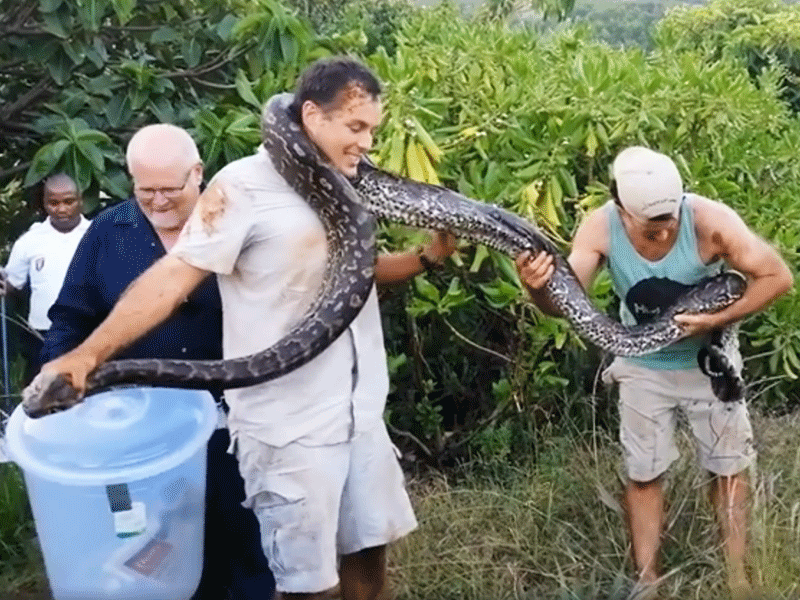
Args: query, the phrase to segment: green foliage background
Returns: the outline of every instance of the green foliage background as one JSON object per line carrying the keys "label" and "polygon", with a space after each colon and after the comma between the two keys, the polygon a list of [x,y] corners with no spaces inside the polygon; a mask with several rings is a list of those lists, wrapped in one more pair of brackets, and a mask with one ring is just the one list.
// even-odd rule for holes
{"label": "green foliage background", "polygon": [[[702,7],[671,8],[655,26],[648,48],[599,42],[588,29],[564,23],[548,32],[528,19],[507,20],[516,3],[493,2],[492,10],[465,15],[454,1],[421,8],[400,0],[307,1],[0,0],[0,96],[7,100],[0,108],[0,241],[6,248],[32,216],[25,208],[26,193],[51,172],[64,169],[75,175],[87,197],[90,212],[125,196],[129,190],[122,153],[130,134],[146,122],[167,121],[189,128],[201,149],[209,177],[223,164],[252,152],[259,139],[259,109],[270,94],[290,88],[297,74],[313,59],[335,53],[351,53],[371,64],[386,85],[386,123],[376,140],[375,157],[381,161],[398,131],[404,144],[421,141],[426,132],[443,152],[435,167],[440,181],[474,198],[500,204],[540,224],[564,249],[585,212],[607,200],[608,164],[622,147],[642,143],[674,156],[689,190],[726,201],[797,268],[800,125],[798,121],[798,8],[772,0],[716,0]],[[417,278],[411,285],[381,292],[393,387],[386,419],[409,453],[439,464],[471,454],[500,458],[532,448],[543,429],[593,420],[612,425],[615,417],[608,394],[595,384],[603,356],[582,344],[563,321],[543,317],[527,303],[509,257],[464,245],[443,272]],[[766,409],[785,410],[796,405],[800,355],[797,297],[793,291],[765,312],[746,321],[743,332],[752,402]],[[384,223],[380,243],[388,251],[419,243],[422,234]],[[591,293],[602,308],[615,310],[608,279],[601,276]],[[562,18],[571,3],[532,3]]]}

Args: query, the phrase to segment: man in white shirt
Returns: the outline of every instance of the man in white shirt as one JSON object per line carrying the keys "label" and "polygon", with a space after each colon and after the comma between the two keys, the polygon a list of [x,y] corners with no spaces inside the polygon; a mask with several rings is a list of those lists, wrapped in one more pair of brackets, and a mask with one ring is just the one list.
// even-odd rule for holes
{"label": "man in white shirt", "polygon": [[[388,376],[375,288],[349,329],[309,363],[277,380],[225,393],[230,407],[229,426],[245,483],[246,501],[260,521],[262,544],[282,600],[320,600],[333,597],[338,585],[343,600],[376,600],[385,582],[385,547],[417,526],[397,460],[382,418],[388,387]],[[229,359],[260,351],[281,337],[302,318],[314,298],[325,269],[326,241],[321,222],[305,202],[276,171],[268,154],[261,149],[254,155],[234,162],[219,172],[203,194],[172,251],[132,284],[103,324],[79,347],[43,368],[44,374],[64,373],[76,388],[83,391],[88,372],[166,318],[190,291],[211,272],[217,273],[223,305],[223,355]],[[349,58],[315,62],[301,77],[291,113],[327,162],[346,176],[354,177],[358,163],[372,145],[374,132],[382,120],[379,82],[367,68]],[[444,260],[456,249],[453,237],[439,231],[422,251],[379,256],[374,267],[377,283],[401,282]]]}
{"label": "man in white shirt", "polygon": [[6,267],[0,274],[0,294],[5,295],[21,290],[28,281],[30,285],[30,308],[27,322],[30,329],[24,332],[20,340],[21,352],[26,361],[25,384],[29,382],[40,368],[39,356],[44,335],[51,325],[47,312],[57,298],[70,263],[79,243],[90,223],[82,214],[82,196],[72,178],[62,172],[48,177],[43,184],[42,206],[48,217],[42,222],[36,223],[14,243]]}

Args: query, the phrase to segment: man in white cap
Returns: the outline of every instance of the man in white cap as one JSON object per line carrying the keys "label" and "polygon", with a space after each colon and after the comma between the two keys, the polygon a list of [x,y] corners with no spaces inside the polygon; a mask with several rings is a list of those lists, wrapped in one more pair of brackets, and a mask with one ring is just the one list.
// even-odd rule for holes
{"label": "man in white cap", "polygon": [[[727,325],[763,308],[790,288],[793,282],[789,268],[773,248],[749,229],[732,209],[721,203],[684,191],[680,175],[671,158],[643,147],[624,149],[613,162],[612,201],[587,215],[576,233],[568,260],[584,288],[589,288],[597,272],[606,266],[620,301],[620,318],[625,324],[643,323],[658,317],[682,293],[703,278],[718,273],[725,266],[746,275],[748,286],[743,298],[716,314],[679,315],[674,318],[684,330],[685,338],[663,350],[638,358],[616,358],[603,374],[604,382],[619,382],[620,434],[628,476],[625,499],[632,552],[639,580],[644,585],[655,584],[659,578],[658,557],[664,520],[662,476],[678,455],[674,435],[677,411],[684,411],[695,439],[699,462],[711,475],[711,496],[720,525],[732,592],[736,594],[749,590],[745,569],[748,484],[745,472],[756,456],[745,402],[722,403],[713,394],[709,378],[700,371],[696,357],[702,345],[701,334]],[[552,257],[543,253],[533,258],[526,253],[517,258],[518,269],[535,302],[548,313],[557,313],[541,292],[554,270]]]}

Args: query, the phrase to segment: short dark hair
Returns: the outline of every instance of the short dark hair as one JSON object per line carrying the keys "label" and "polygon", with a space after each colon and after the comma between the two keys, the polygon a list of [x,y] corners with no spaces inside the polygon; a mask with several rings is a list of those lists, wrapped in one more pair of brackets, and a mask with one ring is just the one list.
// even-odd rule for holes
{"label": "short dark hair", "polygon": [[78,198],[82,199],[82,192],[78,187],[75,179],[64,172],[57,172],[46,177],[38,182],[29,189],[27,201],[29,206],[34,212],[38,212],[46,216],[47,214],[44,201],[45,191],[52,184],[60,184],[69,183],[73,185]]}
{"label": "short dark hair", "polygon": [[299,77],[296,85],[295,96],[290,108],[290,113],[299,122],[303,104],[309,99],[326,111],[333,109],[339,100],[339,92],[351,85],[356,85],[375,100],[381,95],[381,86],[376,76],[364,65],[356,60],[346,57],[337,57],[318,60],[308,67]]}

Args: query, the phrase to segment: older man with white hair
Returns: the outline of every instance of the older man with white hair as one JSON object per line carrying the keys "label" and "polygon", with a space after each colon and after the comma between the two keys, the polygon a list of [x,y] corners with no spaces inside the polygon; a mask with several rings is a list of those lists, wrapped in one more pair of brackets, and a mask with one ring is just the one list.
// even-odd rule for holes
{"label": "older man with white hair", "polygon": [[[172,248],[199,197],[203,179],[203,165],[195,142],[184,129],[168,124],[154,124],[140,129],[129,142],[126,154],[127,166],[133,182],[133,197],[110,208],[97,216],[78,249],[58,299],[49,313],[53,324],[45,342],[43,361],[52,360],[78,346],[108,314],[130,283]],[[229,437],[227,428],[219,428],[209,440],[204,563],[202,579],[193,600],[267,600],[273,596],[274,583],[261,547],[257,521],[251,511],[243,508],[244,490],[236,458],[228,453]],[[216,278],[206,277],[165,322],[119,354],[119,358],[146,358],[217,359],[222,357],[221,303]]]}

